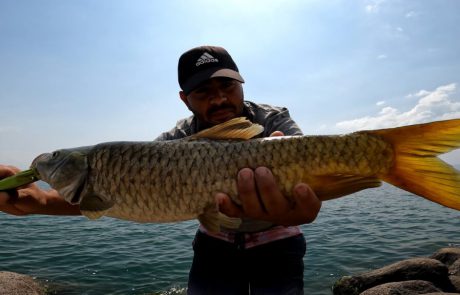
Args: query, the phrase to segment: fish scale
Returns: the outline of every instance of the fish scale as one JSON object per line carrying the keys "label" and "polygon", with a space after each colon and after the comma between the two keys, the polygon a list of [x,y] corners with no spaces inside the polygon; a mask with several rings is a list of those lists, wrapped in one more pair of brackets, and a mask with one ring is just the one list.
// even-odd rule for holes
{"label": "fish scale", "polygon": [[209,229],[216,231],[222,225],[228,227],[236,224],[235,220],[225,217],[217,211],[214,196],[217,192],[227,193],[236,203],[240,202],[237,195],[237,175],[239,170],[246,167],[254,169],[262,165],[271,169],[279,188],[286,198],[292,199],[292,189],[298,182],[308,183],[320,200],[324,201],[344,196],[363,189],[379,186],[382,180],[445,206],[460,210],[460,174],[436,156],[460,147],[460,120],[451,120],[394,128],[357,132],[345,135],[276,137],[250,139],[262,130],[243,118],[237,118],[216,126],[185,139],[159,142],[121,142],[103,143],[90,147],[62,150],[57,153],[43,155],[34,160],[32,167],[37,170],[42,180],[46,181],[68,201],[80,205],[81,212],[92,219],[105,215],[140,222],[167,222],[198,218]]}

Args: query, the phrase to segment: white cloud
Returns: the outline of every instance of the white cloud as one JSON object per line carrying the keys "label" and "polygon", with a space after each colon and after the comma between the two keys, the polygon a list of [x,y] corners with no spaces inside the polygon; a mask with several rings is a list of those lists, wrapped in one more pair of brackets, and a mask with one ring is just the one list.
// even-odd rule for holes
{"label": "white cloud", "polygon": [[408,11],[410,12],[406,13],[405,17],[408,18],[416,17],[418,14],[419,13],[412,11]]}
{"label": "white cloud", "polygon": [[409,98],[418,97],[422,97],[427,95],[431,93],[430,92],[425,90],[421,90],[416,93],[410,94],[405,97]]}
{"label": "white cloud", "polygon": [[386,0],[369,0],[367,6],[366,4],[365,8],[368,13],[377,13],[379,11],[380,7],[385,1]]}
{"label": "white cloud", "polygon": [[381,106],[385,105],[386,102],[384,101],[378,101],[376,104],[377,106]]}
{"label": "white cloud", "polygon": [[453,98],[456,90],[456,83],[440,86],[432,91],[422,90],[414,94],[409,95],[408,97],[420,97],[413,109],[403,112],[393,107],[377,103],[377,105],[383,107],[376,116],[367,116],[360,118],[339,122],[334,126],[342,132],[348,132],[366,129],[377,129],[393,127],[420,123],[432,121],[456,118],[460,118],[460,102],[458,98]]}
{"label": "white cloud", "polygon": [[381,55],[377,56],[377,59],[382,60],[382,59],[386,59],[387,57],[387,55],[385,54],[379,54]]}

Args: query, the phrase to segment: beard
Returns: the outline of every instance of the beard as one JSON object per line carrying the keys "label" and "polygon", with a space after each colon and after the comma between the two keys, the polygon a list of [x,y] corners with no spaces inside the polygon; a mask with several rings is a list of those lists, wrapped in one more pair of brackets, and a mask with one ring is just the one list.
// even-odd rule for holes
{"label": "beard", "polygon": [[242,115],[243,111],[242,112],[243,107],[240,108],[239,107],[227,102],[221,105],[217,106],[213,106],[208,109],[204,114],[202,114],[193,109],[189,108],[198,120],[198,129],[201,130],[214,126],[218,124],[223,123],[229,120]]}

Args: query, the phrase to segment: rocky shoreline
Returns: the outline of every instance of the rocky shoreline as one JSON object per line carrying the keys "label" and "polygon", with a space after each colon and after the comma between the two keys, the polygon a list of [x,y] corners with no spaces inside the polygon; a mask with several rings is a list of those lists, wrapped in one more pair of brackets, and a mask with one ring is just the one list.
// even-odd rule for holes
{"label": "rocky shoreline", "polygon": [[[460,247],[452,247],[450,248],[442,248],[429,257],[425,258],[413,258],[400,261],[372,271],[352,276],[347,276],[343,277],[336,282],[332,289],[334,295],[401,295],[424,294],[428,295],[445,294],[456,294],[460,295]],[[12,272],[0,271],[0,294],[5,295],[47,295],[47,287],[38,282],[29,276]]]}
{"label": "rocky shoreline", "polygon": [[383,295],[438,294],[460,294],[460,248],[453,247],[451,248],[442,248],[428,258],[413,258],[400,261],[386,266],[379,269],[352,276],[347,276],[343,277],[336,282],[333,287],[333,295]]}
{"label": "rocky shoreline", "polygon": [[46,295],[46,288],[30,276],[17,273],[4,271],[0,271],[0,294],[5,295]]}

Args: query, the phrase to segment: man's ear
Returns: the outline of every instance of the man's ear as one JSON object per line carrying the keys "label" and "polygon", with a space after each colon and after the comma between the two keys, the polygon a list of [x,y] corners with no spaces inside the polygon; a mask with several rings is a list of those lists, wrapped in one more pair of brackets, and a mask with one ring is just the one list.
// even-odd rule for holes
{"label": "man's ear", "polygon": [[181,91],[180,90],[179,95],[181,99],[188,108],[189,108],[189,104],[187,99],[187,95],[183,92],[185,91]]}

